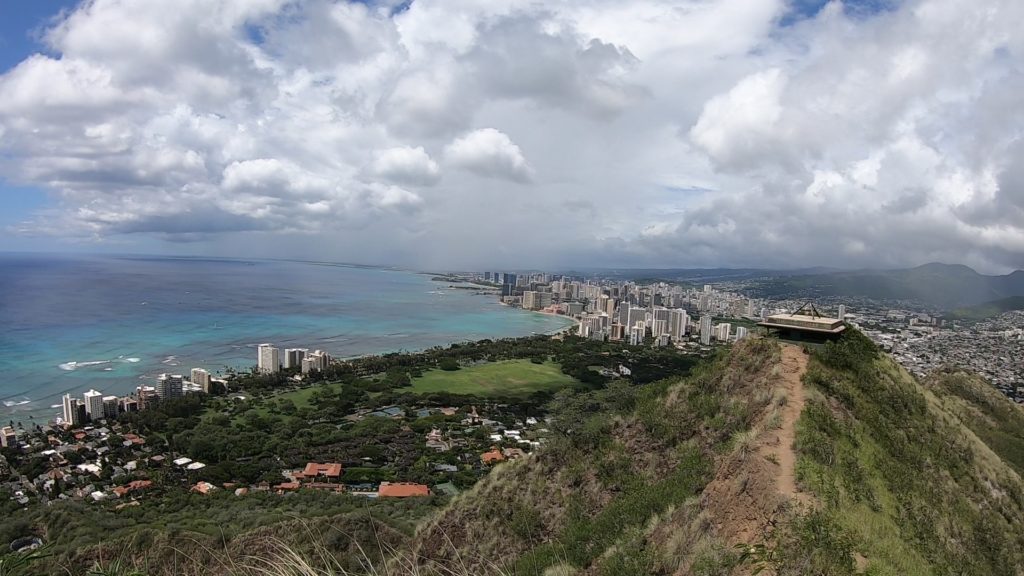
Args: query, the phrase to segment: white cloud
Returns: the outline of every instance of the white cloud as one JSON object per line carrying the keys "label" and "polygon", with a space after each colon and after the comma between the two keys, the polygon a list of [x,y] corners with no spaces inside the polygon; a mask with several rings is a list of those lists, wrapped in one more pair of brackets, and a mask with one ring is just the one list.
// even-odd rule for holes
{"label": "white cloud", "polygon": [[435,184],[442,178],[439,166],[426,152],[422,147],[414,147],[403,146],[378,151],[374,153],[374,158],[370,166],[370,172],[374,175],[396,183],[409,185],[430,186]]}
{"label": "white cloud", "polygon": [[445,160],[455,167],[467,170],[480,176],[505,179],[518,182],[525,183],[531,179],[532,170],[518,146],[505,134],[493,128],[485,128],[476,130],[458,138],[445,148]]}
{"label": "white cloud", "polygon": [[992,271],[1024,266],[1024,173],[1020,168],[1024,122],[1024,33],[1024,3],[993,0],[982,10],[967,0],[905,0],[882,12],[849,14],[841,2],[830,2],[816,15],[782,25],[791,3],[783,0],[641,0],[627,4],[610,0],[417,0],[393,15],[394,4],[317,0],[90,0],[58,17],[42,36],[47,48],[0,75],[0,178],[50,192],[53,203],[15,228],[20,232],[131,241],[140,236],[199,242],[196,251],[309,249],[324,258],[378,260],[426,266],[908,265],[933,260],[960,261]]}

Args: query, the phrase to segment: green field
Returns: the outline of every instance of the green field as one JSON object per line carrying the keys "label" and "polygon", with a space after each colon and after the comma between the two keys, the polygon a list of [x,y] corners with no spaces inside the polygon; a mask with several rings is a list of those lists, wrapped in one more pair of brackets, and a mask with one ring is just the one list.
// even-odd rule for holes
{"label": "green field", "polygon": [[413,379],[412,391],[418,393],[447,392],[457,394],[474,394],[478,395],[499,394],[526,394],[540,390],[554,389],[573,385],[577,380],[561,372],[558,364],[551,362],[536,364],[524,359],[489,363],[468,367],[464,367],[457,371],[430,370],[421,377]]}

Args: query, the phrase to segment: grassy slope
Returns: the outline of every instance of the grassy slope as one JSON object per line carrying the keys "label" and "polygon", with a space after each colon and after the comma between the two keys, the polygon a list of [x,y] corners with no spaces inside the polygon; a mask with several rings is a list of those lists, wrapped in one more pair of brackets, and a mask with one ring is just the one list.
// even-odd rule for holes
{"label": "grassy slope", "polygon": [[1006,400],[1004,395],[979,377],[958,371],[952,370],[935,373],[930,380],[931,390],[942,402],[943,408],[954,414],[990,448],[1019,474],[1024,475],[1024,408]]}
{"label": "grassy slope", "polygon": [[573,385],[576,381],[571,377],[563,373],[557,364],[550,362],[535,364],[527,360],[509,360],[464,367],[456,371],[430,370],[421,377],[413,379],[411,391],[418,393],[447,392],[457,394],[487,395],[492,394],[525,394],[539,390],[554,389]]}
{"label": "grassy slope", "polygon": [[[823,502],[822,513],[832,527],[822,532],[837,543],[815,568],[822,574],[852,573],[847,555],[854,550],[864,558],[868,575],[976,574],[980,575],[1019,574],[1024,568],[1024,492],[1018,475],[972,433],[938,396],[924,389],[892,360],[877,353],[871,342],[854,331],[838,345],[831,345],[815,356],[805,380],[816,392],[806,407],[798,427],[798,479]],[[1009,422],[993,422],[993,426],[1001,431]],[[786,558],[786,545],[780,556]]]}
{"label": "grassy slope", "polygon": [[778,346],[768,340],[751,340],[735,347],[733,353],[703,365],[687,378],[676,378],[639,388],[615,382],[608,389],[572,395],[563,394],[556,403],[552,429],[560,433],[543,451],[524,460],[500,466],[471,491],[460,496],[443,513],[418,530],[414,549],[426,564],[450,566],[454,562],[471,563],[471,574],[542,575],[553,569],[584,570],[589,574],[626,575],[657,573],[707,573],[729,563],[728,553],[709,536],[710,526],[701,515],[699,496],[712,477],[717,453],[728,449],[734,436],[748,429],[756,414],[761,412],[771,396],[760,393],[778,356]]}

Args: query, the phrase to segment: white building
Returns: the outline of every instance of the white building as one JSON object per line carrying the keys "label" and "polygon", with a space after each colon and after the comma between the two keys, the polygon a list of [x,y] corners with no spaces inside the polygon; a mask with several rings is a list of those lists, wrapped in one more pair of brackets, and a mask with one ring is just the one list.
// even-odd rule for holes
{"label": "white building", "polygon": [[687,311],[680,309],[672,309],[669,314],[669,334],[673,341],[682,341],[686,334],[689,321]]}
{"label": "white building", "polygon": [[741,326],[737,326],[735,335],[735,339],[738,341],[748,337],[749,333],[748,328]]}
{"label": "white building", "polygon": [[103,408],[103,394],[93,389],[91,389],[83,394],[83,401],[88,418],[92,420],[98,420],[104,417]]}
{"label": "white building", "polygon": [[714,332],[716,340],[723,342],[728,341],[730,335],[731,327],[731,323],[721,323],[714,327]]}
{"label": "white building", "polygon": [[258,369],[261,374],[270,374],[279,373],[281,364],[280,359],[280,350],[268,343],[258,345]]}
{"label": "white building", "polygon": [[63,398],[63,421],[67,424],[74,426],[82,425],[83,423],[84,410],[80,410],[80,406],[81,404],[79,400],[70,396],[70,394],[65,394]]}
{"label": "white building", "polygon": [[314,371],[323,371],[328,367],[331,361],[331,357],[325,351],[317,350],[305,356],[301,362],[301,371],[305,374]]}
{"label": "white building", "polygon": [[631,327],[636,326],[637,322],[642,322],[646,324],[646,317],[647,311],[645,308],[641,307],[630,306],[627,315],[627,320],[626,325]]}
{"label": "white building", "polygon": [[708,313],[700,317],[700,342],[704,345],[711,345],[712,329],[712,317]]}
{"label": "white building", "polygon": [[284,360],[284,368],[287,369],[301,368],[303,360],[309,352],[308,349],[300,348],[285,349]]}
{"label": "white building", "polygon": [[844,305],[839,305],[838,308],[838,319],[842,321],[845,321],[846,311],[846,306]]}
{"label": "white building", "polygon": [[190,375],[190,380],[193,385],[199,386],[204,393],[210,393],[210,375],[207,370],[200,368],[192,368]]}
{"label": "white building", "polygon": [[526,291],[523,293],[522,306],[523,308],[529,310],[541,310],[540,299],[540,292],[534,291]]}

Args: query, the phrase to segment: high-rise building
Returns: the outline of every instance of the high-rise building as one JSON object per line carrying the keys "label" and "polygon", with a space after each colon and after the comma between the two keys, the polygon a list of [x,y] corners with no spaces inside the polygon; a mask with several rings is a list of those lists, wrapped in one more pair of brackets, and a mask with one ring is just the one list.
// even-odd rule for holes
{"label": "high-rise building", "polygon": [[283,366],[286,369],[290,369],[301,368],[302,361],[308,353],[308,349],[294,348],[290,349],[286,349],[284,353]]}
{"label": "high-rise building", "polygon": [[258,345],[258,369],[261,374],[273,374],[279,372],[281,366],[279,349],[268,343]]}
{"label": "high-rise building", "polygon": [[741,326],[737,326],[736,331],[736,339],[737,341],[741,340],[745,338],[750,334],[748,328]]}
{"label": "high-rise building", "polygon": [[668,321],[661,319],[654,319],[652,322],[652,334],[655,338],[659,338],[663,335],[668,335]]}
{"label": "high-rise building", "polygon": [[315,350],[315,351],[305,356],[301,362],[301,371],[305,374],[315,371],[324,371],[329,365],[331,361],[331,358],[329,354],[320,350]]}
{"label": "high-rise building", "polygon": [[646,327],[643,321],[638,321],[630,330],[630,334],[629,341],[630,345],[639,345],[643,344],[646,334]]}
{"label": "high-rise building", "polygon": [[84,405],[77,398],[73,398],[70,394],[65,394],[63,398],[63,422],[72,426],[77,426],[82,425],[85,421],[86,417]]}
{"label": "high-rise building", "polygon": [[111,395],[109,396],[103,396],[102,401],[103,417],[106,418],[113,419],[117,418],[119,411],[119,397]]}
{"label": "high-rise building", "polygon": [[183,379],[182,375],[169,375],[165,373],[160,375],[157,379],[157,384],[155,388],[155,395],[162,401],[183,397]]}
{"label": "high-rise building", "polygon": [[712,334],[712,318],[708,313],[700,317],[700,342],[704,345],[710,345]]}
{"label": "high-rise building", "polygon": [[537,310],[541,309],[540,300],[540,293],[536,291],[526,291],[523,293],[522,308],[529,310]]}
{"label": "high-rise building", "polygon": [[669,314],[669,335],[672,340],[677,342],[683,340],[687,331],[688,319],[688,315],[686,311],[681,309],[672,309]]}
{"label": "high-rise building", "polygon": [[646,324],[646,318],[647,310],[642,307],[636,307],[630,306],[627,316],[627,325],[633,327],[639,322],[642,322]]}
{"label": "high-rise building", "polygon": [[506,273],[503,275],[502,288],[502,296],[510,296],[514,294],[517,283],[517,275],[515,274]]}
{"label": "high-rise building", "polygon": [[190,380],[193,385],[199,386],[204,393],[210,393],[210,375],[207,370],[200,368],[192,368],[190,375]]}
{"label": "high-rise building", "polygon": [[731,327],[731,323],[721,323],[714,327],[714,332],[716,340],[723,342],[728,341],[730,335]]}
{"label": "high-rise building", "polygon": [[103,394],[93,389],[91,389],[83,394],[83,402],[87,416],[91,420],[98,420],[104,418],[103,409]]}
{"label": "high-rise building", "polygon": [[607,313],[611,317],[615,317],[616,302],[614,298],[608,298],[608,299],[605,305],[604,312]]}
{"label": "high-rise building", "polygon": [[838,319],[842,321],[845,321],[846,311],[846,306],[844,305],[839,305],[838,308]]}

